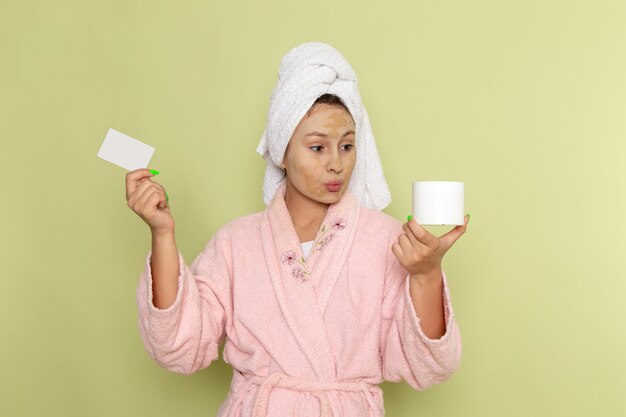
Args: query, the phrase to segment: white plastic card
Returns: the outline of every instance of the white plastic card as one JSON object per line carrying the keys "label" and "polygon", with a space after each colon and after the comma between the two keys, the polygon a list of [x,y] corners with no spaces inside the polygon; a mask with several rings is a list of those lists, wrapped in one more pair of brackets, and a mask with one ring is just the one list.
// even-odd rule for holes
{"label": "white plastic card", "polygon": [[126,169],[130,171],[140,168],[145,168],[147,167],[154,152],[155,148],[131,137],[110,127],[98,153],[97,156],[107,161]]}

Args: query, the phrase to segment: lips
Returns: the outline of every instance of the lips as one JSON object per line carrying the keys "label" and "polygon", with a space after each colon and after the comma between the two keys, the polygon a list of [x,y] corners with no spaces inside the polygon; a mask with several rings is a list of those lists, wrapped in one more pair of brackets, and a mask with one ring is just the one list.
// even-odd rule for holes
{"label": "lips", "polygon": [[332,181],[330,182],[324,183],[324,184],[326,188],[329,192],[336,192],[340,190],[343,184],[343,181]]}

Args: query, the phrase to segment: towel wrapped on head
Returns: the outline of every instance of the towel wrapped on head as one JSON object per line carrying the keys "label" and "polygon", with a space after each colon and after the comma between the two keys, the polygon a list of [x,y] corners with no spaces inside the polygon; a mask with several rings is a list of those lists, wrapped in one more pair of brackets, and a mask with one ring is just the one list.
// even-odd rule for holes
{"label": "towel wrapped on head", "polygon": [[266,169],[263,188],[265,205],[270,203],[283,178],[283,172],[280,166],[290,139],[296,127],[318,97],[327,94],[333,94],[339,97],[349,110],[354,120],[357,156],[355,165],[349,184],[349,188],[363,205],[370,208],[381,209],[387,206],[391,200],[390,192],[384,176],[367,112],[362,103],[358,88],[358,81],[355,73],[345,58],[332,46],[319,42],[308,42],[292,48],[281,60],[278,76],[278,83],[272,92],[265,130],[257,150],[266,160]]}

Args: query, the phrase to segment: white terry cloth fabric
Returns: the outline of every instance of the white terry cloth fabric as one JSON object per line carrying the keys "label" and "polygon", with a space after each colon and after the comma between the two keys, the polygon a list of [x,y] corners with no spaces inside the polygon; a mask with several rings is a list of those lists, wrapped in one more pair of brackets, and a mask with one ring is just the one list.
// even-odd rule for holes
{"label": "white terry cloth fabric", "polygon": [[261,138],[257,151],[266,161],[266,169],[263,188],[265,205],[270,203],[284,176],[280,165],[289,141],[297,125],[318,97],[327,93],[337,95],[350,111],[355,123],[355,134],[357,157],[350,181],[349,187],[362,205],[370,208],[381,209],[387,206],[391,200],[390,192],[384,176],[367,112],[362,103],[358,88],[358,81],[355,73],[345,58],[332,46],[319,42],[307,42],[291,49],[281,60],[278,75],[278,82],[272,92],[265,130]]}

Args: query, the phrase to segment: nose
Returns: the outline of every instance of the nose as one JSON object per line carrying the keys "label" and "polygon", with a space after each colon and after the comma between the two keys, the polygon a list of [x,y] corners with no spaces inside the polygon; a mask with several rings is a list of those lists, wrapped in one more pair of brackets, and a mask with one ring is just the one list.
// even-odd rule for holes
{"label": "nose", "polygon": [[343,165],[341,157],[338,152],[334,152],[329,158],[328,165],[328,169],[336,174],[342,173],[343,169]]}

